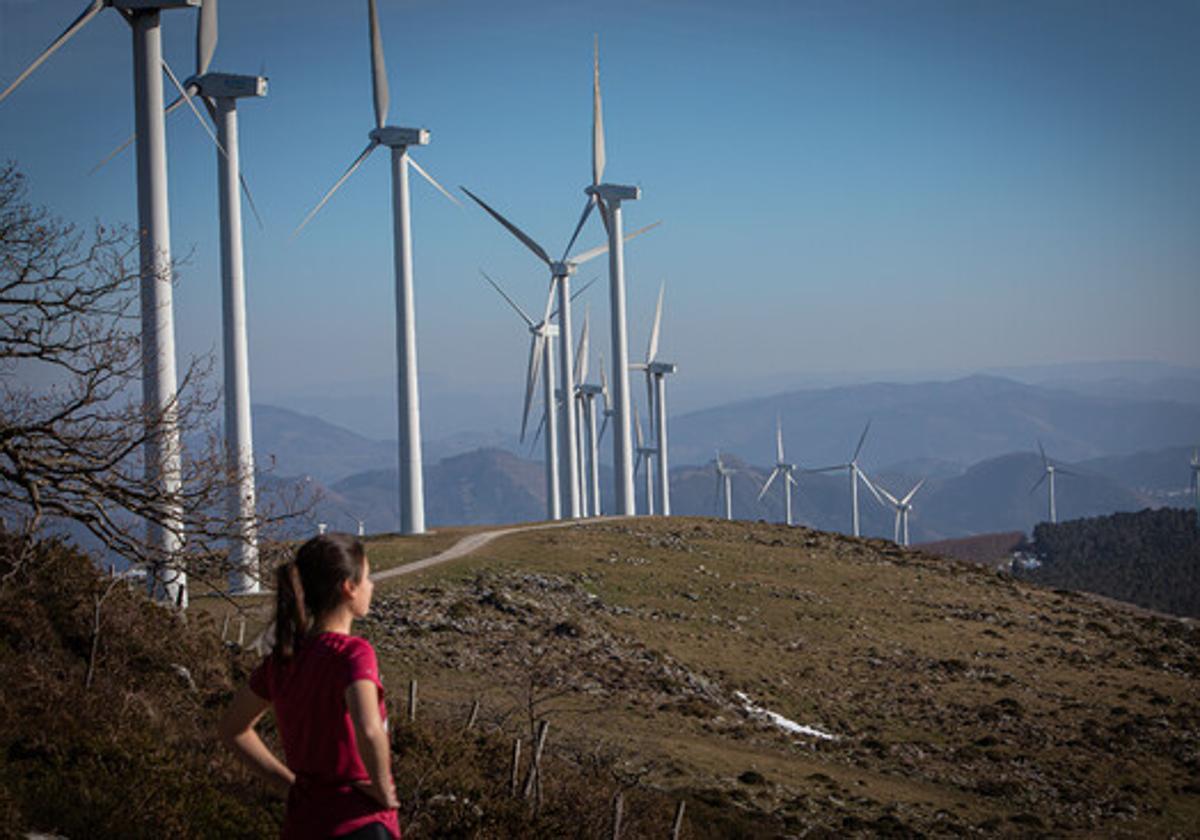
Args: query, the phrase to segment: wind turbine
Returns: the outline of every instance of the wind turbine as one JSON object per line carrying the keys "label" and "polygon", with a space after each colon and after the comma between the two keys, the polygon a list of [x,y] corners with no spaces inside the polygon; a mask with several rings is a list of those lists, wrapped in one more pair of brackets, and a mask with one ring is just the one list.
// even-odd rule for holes
{"label": "wind turbine", "polygon": [[777,476],[783,476],[783,482],[785,501],[785,521],[788,526],[793,525],[792,512],[792,486],[798,484],[792,475],[797,466],[785,460],[781,424],[781,419],[777,415],[777,460],[774,468],[760,491],[758,498],[760,502]]}
{"label": "wind turbine", "polygon": [[148,417],[160,419],[155,428],[149,428],[144,450],[146,479],[162,496],[160,523],[148,523],[148,540],[159,552],[161,558],[146,579],[152,593],[182,608],[188,604],[186,571],[167,566],[183,543],[182,511],[177,500],[181,487],[181,457],[176,402],[177,383],[175,357],[167,169],[163,101],[160,11],[167,9],[199,7],[201,0],[92,0],[87,7],[0,95],[2,103],[29,75],[107,6],[116,9],[133,29],[133,50],[138,209],[143,401]]}
{"label": "wind turbine", "polygon": [[296,228],[296,234],[305,226],[376,148],[386,145],[391,151],[394,267],[396,284],[399,421],[399,456],[401,533],[418,534],[425,532],[425,519],[416,344],[408,170],[410,166],[453,203],[459,202],[408,154],[409,147],[428,145],[431,133],[425,129],[386,126],[389,95],[383,48],[375,0],[368,0],[373,96],[376,127],[370,131],[368,145]]}
{"label": "wind turbine", "polygon": [[[863,480],[881,506],[891,506],[895,512],[894,531],[893,542],[906,546],[910,545],[909,536],[909,514],[912,508],[911,500],[927,479],[923,478],[902,498],[898,499],[892,494],[880,485],[872,481],[866,473],[862,471],[861,475]],[[901,543],[901,533],[904,539]]]}
{"label": "wind turbine", "polygon": [[847,463],[815,469],[804,470],[803,472],[814,474],[836,472],[844,469],[848,471],[850,484],[852,507],[852,532],[855,537],[860,536],[860,525],[858,499],[858,483],[860,472],[857,460],[869,431],[871,421],[868,421],[851,458]]}
{"label": "wind turbine", "polygon": [[[577,418],[573,409],[573,395],[575,391],[572,339],[570,280],[580,265],[609,251],[609,244],[602,245],[572,257],[567,256],[576,239],[572,237],[560,260],[552,260],[544,248],[496,210],[465,187],[460,187],[465,193],[523,244],[549,268],[551,295],[557,287],[559,300],[558,305],[560,389],[564,397],[564,421],[560,429],[560,451],[565,453],[560,481],[565,488],[564,506],[572,519],[582,515],[579,478]],[[631,239],[657,226],[658,221],[630,234],[626,239]]]}
{"label": "wind turbine", "polygon": [[586,380],[588,363],[590,320],[590,308],[585,310],[585,315],[578,346],[574,355],[575,367],[573,378],[575,389],[569,401],[570,408],[576,415],[577,429],[581,430],[577,438],[577,447],[579,491],[581,507],[581,516],[587,517],[592,509],[589,500],[590,483],[588,471],[586,468],[587,456],[592,453],[592,441],[594,430],[589,434],[586,413],[586,404],[582,389],[582,383]]}
{"label": "wind turbine", "polygon": [[514,310],[525,323],[530,334],[530,348],[527,369],[520,441],[524,441],[530,406],[540,370],[544,368],[543,385],[544,417],[549,426],[545,439],[547,514],[550,520],[561,520],[557,423],[555,407],[554,381],[554,363],[552,341],[557,334],[557,327],[550,322],[553,293],[547,296],[546,311],[541,321],[536,322],[489,276],[481,270],[481,274]]}
{"label": "wind turbine", "polygon": [[1038,441],[1039,450],[1043,464],[1043,470],[1042,474],[1030,489],[1030,494],[1036,491],[1042,483],[1048,480],[1048,505],[1049,521],[1053,524],[1057,523],[1055,487],[1055,474],[1078,476],[1078,474],[1060,465],[1056,465],[1052,460],[1048,458],[1040,441]]}
{"label": "wind turbine", "polygon": [[628,339],[623,241],[622,202],[636,200],[642,195],[639,187],[601,183],[606,160],[599,79],[598,38],[594,47],[592,165],[592,183],[585,189],[588,199],[576,228],[575,237],[584,225],[594,205],[598,206],[609,237],[609,261],[612,359],[614,371],[614,414],[616,422],[613,439],[614,453],[616,512],[625,515],[635,515],[634,476],[629,379]]}
{"label": "wind turbine", "polygon": [[247,343],[242,219],[239,187],[243,185],[240,169],[237,104],[239,98],[266,96],[267,82],[264,77],[208,72],[218,40],[217,0],[204,0],[197,22],[195,74],[182,85],[164,63],[164,67],[185,102],[195,111],[192,97],[199,95],[216,125],[222,286],[225,435],[228,468],[234,480],[228,490],[227,507],[230,520],[238,523],[239,534],[230,545],[230,584],[232,592],[250,594],[260,592],[257,535],[255,524],[255,485]]}
{"label": "wind turbine", "polygon": [[1200,523],[1200,450],[1194,449],[1190,462],[1191,470],[1191,491],[1196,509],[1198,526]]}
{"label": "wind turbine", "polygon": [[665,289],[665,281],[660,288],[645,362],[631,364],[631,369],[644,371],[645,375],[651,427],[655,429],[658,458],[658,490],[659,508],[664,516],[670,515],[670,493],[667,457],[667,435],[665,401],[665,376],[677,372],[676,363],[658,361],[657,356]]}
{"label": "wind turbine", "polygon": [[715,462],[717,484],[715,495],[715,501],[719,501],[722,489],[725,503],[725,518],[732,521],[731,477],[737,470],[725,466],[717,450]]}
{"label": "wind turbine", "polygon": [[640,417],[635,406],[634,411],[636,438],[636,453],[635,474],[644,464],[645,491],[647,515],[651,516],[655,515],[654,494],[653,467],[652,457],[656,451],[653,446],[646,446],[644,439]]}

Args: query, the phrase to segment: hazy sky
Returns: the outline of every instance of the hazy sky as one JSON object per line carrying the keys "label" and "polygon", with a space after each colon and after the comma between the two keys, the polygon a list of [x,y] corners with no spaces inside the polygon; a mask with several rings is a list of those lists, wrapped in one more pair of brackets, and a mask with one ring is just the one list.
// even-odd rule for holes
{"label": "hazy sky", "polygon": [[[632,358],[643,354],[658,283],[668,281],[661,357],[680,363],[677,406],[700,405],[741,375],[765,384],[831,371],[964,369],[1094,359],[1143,358],[1195,365],[1200,358],[1200,3],[1035,0],[910,2],[484,2],[379,0],[392,96],[389,123],[430,128],[433,142],[415,157],[449,188],[467,184],[556,254],[565,245],[590,179],[591,37],[599,33],[610,181],[640,184],[644,198],[625,207],[628,229],[662,218],[664,225],[627,249]],[[269,75],[269,97],[241,102],[242,163],[266,227],[245,214],[252,385],[256,400],[378,392],[360,410],[374,415],[394,410],[394,298],[388,156],[378,151],[297,238],[291,230],[364,146],[373,123],[365,1],[224,0],[214,70]],[[419,354],[428,433],[473,425],[449,394],[508,400],[485,409],[517,422],[527,334],[477,273],[485,267],[531,310],[544,298],[547,274],[532,255],[475,207],[455,207],[414,176],[413,203]],[[0,153],[20,162],[36,201],[75,221],[135,221],[134,159],[127,153],[93,176],[87,171],[133,129],[131,36],[120,16],[107,9],[0,105]],[[214,150],[190,113],[181,110],[168,121],[172,249],[187,260],[175,300],[181,355],[220,348],[220,295]],[[0,87],[15,77],[86,4],[0,0]],[[195,12],[174,10],[164,13],[165,56],[182,78],[193,69]],[[594,351],[609,356],[606,279],[579,301],[592,307]],[[595,220],[580,238],[584,248],[603,240]],[[607,272],[603,258],[580,270],[582,279]]]}

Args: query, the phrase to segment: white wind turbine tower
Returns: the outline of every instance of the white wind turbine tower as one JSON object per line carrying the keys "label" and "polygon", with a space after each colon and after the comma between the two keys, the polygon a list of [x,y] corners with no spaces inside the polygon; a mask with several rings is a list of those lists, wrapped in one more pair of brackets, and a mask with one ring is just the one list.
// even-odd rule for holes
{"label": "white wind turbine tower", "polygon": [[646,445],[640,420],[640,416],[635,405],[634,412],[636,439],[636,447],[635,452],[636,460],[634,469],[635,475],[644,464],[645,468],[644,477],[645,483],[646,515],[655,516],[653,468],[653,457],[656,452],[655,447]]}
{"label": "white wind turbine tower", "polygon": [[858,485],[861,469],[858,465],[857,459],[860,453],[872,423],[868,421],[864,429],[850,461],[846,463],[817,469],[806,470],[802,472],[814,474],[835,472],[847,469],[850,481],[852,518],[852,532],[855,537],[860,536],[860,525],[858,499]]}
{"label": "white wind turbine tower", "polygon": [[240,170],[237,107],[238,98],[266,96],[267,80],[263,77],[208,72],[218,40],[217,0],[204,0],[198,19],[195,74],[182,85],[164,64],[182,99],[195,111],[191,98],[199,95],[217,126],[218,168],[222,286],[225,437],[228,468],[233,479],[228,491],[227,510],[231,520],[238,523],[238,534],[230,546],[230,586],[233,593],[253,594],[261,591],[255,521],[255,486],[247,344],[242,220],[239,185],[244,186]]}
{"label": "white wind turbine tower", "polygon": [[645,373],[650,424],[655,431],[658,459],[658,491],[659,509],[664,516],[670,515],[670,497],[665,400],[665,375],[677,372],[677,364],[659,361],[657,357],[665,290],[665,281],[660,288],[645,362],[630,364],[631,370],[641,370]]}
{"label": "white wind turbine tower", "polygon": [[900,500],[880,485],[872,481],[866,473],[862,471],[861,475],[863,480],[881,506],[891,506],[895,513],[893,542],[906,546],[910,545],[909,534],[909,514],[912,508],[911,500],[927,480],[923,478]]}
{"label": "white wind turbine tower", "polygon": [[715,501],[719,501],[723,491],[725,506],[725,518],[732,521],[731,477],[737,470],[725,466],[718,450],[715,459],[716,478],[717,482],[715,497]]}
{"label": "white wind turbine tower", "polygon": [[[562,473],[559,480],[564,490],[564,508],[572,519],[582,516],[580,492],[580,468],[578,460],[578,431],[572,396],[575,391],[572,339],[570,279],[580,265],[609,251],[610,244],[602,245],[572,257],[567,256],[577,237],[572,237],[559,260],[552,260],[544,248],[501,214],[465,187],[460,187],[465,193],[523,244],[549,268],[551,277],[551,295],[557,288],[558,304],[560,390],[564,397],[563,423],[560,427],[559,449],[562,456]],[[657,222],[629,234],[624,240],[631,239],[657,226]]]}
{"label": "white wind turbine tower", "polygon": [[1190,462],[1191,472],[1191,482],[1190,489],[1197,515],[1198,526],[1200,526],[1200,450],[1194,449]]}
{"label": "white wind turbine tower", "polygon": [[405,534],[425,533],[425,521],[416,344],[408,170],[410,166],[453,203],[459,203],[408,154],[409,147],[427,145],[431,139],[427,129],[385,126],[389,102],[388,84],[375,0],[368,0],[373,94],[376,127],[369,132],[369,144],[297,227],[297,234],[376,148],[386,145],[391,151],[394,265],[396,283],[399,420],[400,530]]}
{"label": "white wind turbine tower", "polygon": [[1039,450],[1043,464],[1043,470],[1042,474],[1030,489],[1030,494],[1036,491],[1039,486],[1048,479],[1048,509],[1049,521],[1053,524],[1057,523],[1055,484],[1056,474],[1078,476],[1078,474],[1071,471],[1048,458],[1040,441],[1038,441]]}
{"label": "white wind turbine tower", "polygon": [[531,402],[541,368],[546,372],[541,376],[543,384],[544,418],[548,426],[545,438],[547,517],[551,520],[561,520],[557,423],[557,413],[555,409],[553,339],[557,334],[557,327],[550,322],[553,293],[548,294],[545,313],[541,321],[536,322],[485,272],[480,271],[482,275],[515,311],[525,323],[530,334],[530,347],[526,378],[520,440],[524,441]]}
{"label": "white wind turbine tower", "polygon": [[614,457],[616,512],[622,515],[636,514],[632,441],[632,409],[629,388],[629,369],[623,241],[622,202],[640,199],[640,187],[601,183],[606,160],[599,80],[598,39],[594,51],[592,165],[592,182],[585,190],[589,197],[576,228],[575,237],[586,221],[594,205],[598,205],[609,237],[609,261],[612,355],[614,374]]}
{"label": "white wind turbine tower", "polygon": [[781,419],[777,415],[777,430],[776,439],[777,460],[774,468],[760,491],[758,498],[760,502],[777,476],[783,476],[783,482],[785,501],[785,521],[788,526],[793,525],[792,510],[792,486],[798,485],[792,474],[797,466],[785,460],[781,424]]}
{"label": "white wind turbine tower", "polygon": [[176,500],[181,488],[180,442],[175,407],[177,383],[175,359],[167,172],[163,102],[160,12],[164,9],[199,7],[201,0],[94,0],[0,95],[1,103],[35,70],[105,7],[117,9],[133,29],[133,50],[138,209],[140,240],[140,294],[142,329],[142,368],[143,402],[150,416],[161,417],[158,429],[148,436],[145,446],[146,479],[166,498],[161,507],[161,522],[148,524],[149,538],[162,558],[147,578],[151,592],[184,608],[188,603],[186,571],[167,566],[183,543],[182,513]]}

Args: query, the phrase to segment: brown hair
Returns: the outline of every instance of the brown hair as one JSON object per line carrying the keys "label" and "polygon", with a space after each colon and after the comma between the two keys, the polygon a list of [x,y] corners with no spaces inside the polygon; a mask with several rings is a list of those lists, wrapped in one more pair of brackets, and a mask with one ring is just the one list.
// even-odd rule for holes
{"label": "brown hair", "polygon": [[364,573],[365,549],[360,540],[346,533],[333,532],[312,537],[298,549],[294,559],[277,568],[275,636],[274,655],[286,661],[293,656],[296,646],[320,616],[337,606],[341,597],[341,586],[344,581],[361,582]]}

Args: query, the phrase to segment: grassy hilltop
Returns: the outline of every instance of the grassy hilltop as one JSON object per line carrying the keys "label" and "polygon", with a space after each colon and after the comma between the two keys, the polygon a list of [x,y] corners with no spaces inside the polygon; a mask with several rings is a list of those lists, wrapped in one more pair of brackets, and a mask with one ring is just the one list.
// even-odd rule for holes
{"label": "grassy hilltop", "polygon": [[[381,651],[385,679],[396,696],[414,676],[428,713],[464,716],[472,698],[516,731],[531,702],[552,721],[551,747],[577,756],[602,746],[643,782],[685,797],[711,830],[724,815],[752,835],[801,833],[808,828],[950,835],[977,830],[1026,835],[1047,832],[1140,836],[1194,833],[1200,822],[1200,632],[1192,625],[1021,583],[979,568],[872,541],[763,524],[675,518],[612,522],[506,536],[463,559],[417,575],[381,583],[373,616],[364,629]],[[745,710],[739,691],[758,707],[837,736],[835,741],[795,735]],[[373,544],[372,557],[386,558],[390,543]]]}
{"label": "grassy hilltop", "polygon": [[[1037,586],[886,543],[768,524],[675,518],[610,521],[508,535],[457,561],[378,583],[374,613],[361,627],[380,652],[396,744],[396,772],[408,837],[610,837],[613,794],[624,792],[624,837],[668,837],[676,802],[687,802],[683,837],[892,836],[1196,836],[1200,818],[1200,634],[1194,624]],[[95,599],[109,584],[55,548],[49,572],[0,592],[0,836],[37,829],[75,836],[153,837],[167,827],[180,836],[271,836],[281,807],[210,741],[217,714],[254,657],[218,643],[225,601],[197,596],[185,625],[119,585],[104,602],[93,685],[85,686],[94,633]],[[508,794],[512,739],[521,736],[525,768],[532,720],[549,720],[543,804],[538,814]],[[434,554],[474,528],[417,537],[372,539],[368,550],[376,570]],[[406,687],[416,677],[420,699],[417,723],[405,722]],[[786,730],[767,711],[834,738]],[[481,704],[474,728],[463,728],[475,699]],[[265,599],[246,604],[261,621]]]}

